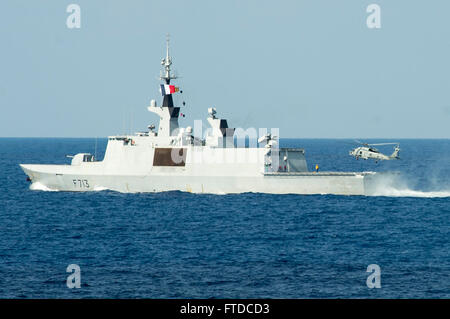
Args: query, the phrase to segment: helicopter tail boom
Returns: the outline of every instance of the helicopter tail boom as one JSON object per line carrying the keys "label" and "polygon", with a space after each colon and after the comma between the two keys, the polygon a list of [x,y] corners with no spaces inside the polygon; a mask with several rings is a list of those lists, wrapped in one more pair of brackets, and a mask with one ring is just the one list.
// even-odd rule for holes
{"label": "helicopter tail boom", "polygon": [[399,159],[399,153],[400,149],[399,145],[397,145],[394,150],[394,152],[388,157],[391,159]]}

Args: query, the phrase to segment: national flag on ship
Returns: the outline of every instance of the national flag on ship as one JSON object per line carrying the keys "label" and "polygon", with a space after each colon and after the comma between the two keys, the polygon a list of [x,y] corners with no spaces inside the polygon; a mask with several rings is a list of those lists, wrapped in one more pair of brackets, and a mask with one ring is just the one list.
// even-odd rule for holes
{"label": "national flag on ship", "polygon": [[161,84],[160,87],[160,91],[163,96],[166,95],[168,95],[179,91],[179,87],[175,87],[174,85],[167,85]]}

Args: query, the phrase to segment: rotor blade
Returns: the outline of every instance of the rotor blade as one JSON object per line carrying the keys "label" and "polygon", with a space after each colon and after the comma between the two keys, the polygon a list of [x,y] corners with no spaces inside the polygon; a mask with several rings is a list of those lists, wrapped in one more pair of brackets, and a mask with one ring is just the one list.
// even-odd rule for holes
{"label": "rotor blade", "polygon": [[363,142],[355,139],[354,141],[360,144],[368,146],[366,145],[370,145],[368,144]]}
{"label": "rotor blade", "polygon": [[370,145],[376,146],[387,145],[399,145],[399,143],[377,143],[375,144],[367,144]]}
{"label": "rotor blade", "polygon": [[350,145],[355,145],[355,141],[347,140],[338,140],[337,142]]}

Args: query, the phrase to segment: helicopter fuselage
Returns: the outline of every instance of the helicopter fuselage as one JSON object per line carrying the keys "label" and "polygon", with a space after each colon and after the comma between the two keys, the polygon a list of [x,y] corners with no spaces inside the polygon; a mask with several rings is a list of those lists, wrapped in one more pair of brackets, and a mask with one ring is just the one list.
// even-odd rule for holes
{"label": "helicopter fuselage", "polygon": [[353,156],[357,159],[361,158],[365,160],[369,159],[382,160],[389,160],[393,158],[381,153],[377,150],[373,148],[367,147],[358,147],[351,151],[350,151],[349,155]]}

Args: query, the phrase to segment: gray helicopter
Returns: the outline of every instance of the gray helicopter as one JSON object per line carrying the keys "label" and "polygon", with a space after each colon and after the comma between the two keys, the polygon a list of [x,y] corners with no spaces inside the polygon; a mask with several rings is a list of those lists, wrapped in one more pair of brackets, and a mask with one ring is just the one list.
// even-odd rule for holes
{"label": "gray helicopter", "polygon": [[[380,160],[395,160],[400,159],[399,154],[400,148],[398,143],[386,143],[370,144],[355,140],[356,142],[362,144],[363,146],[358,147],[350,151],[348,155],[354,156],[357,160],[360,158],[365,160],[369,159],[373,159],[377,162]],[[394,148],[394,152],[390,155],[385,155],[372,146],[381,146],[383,145],[396,145]]]}

